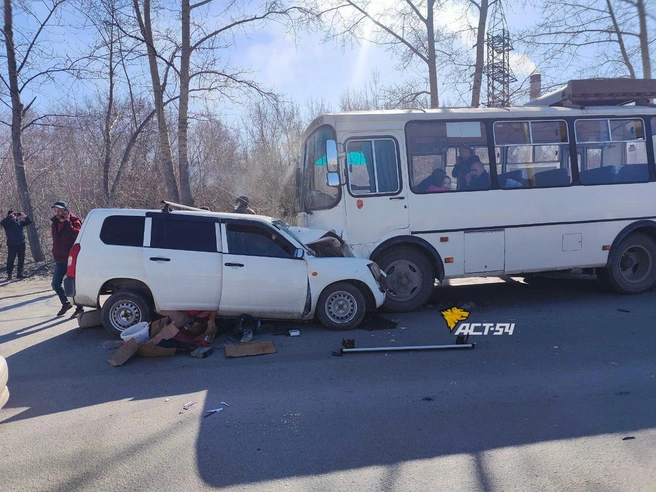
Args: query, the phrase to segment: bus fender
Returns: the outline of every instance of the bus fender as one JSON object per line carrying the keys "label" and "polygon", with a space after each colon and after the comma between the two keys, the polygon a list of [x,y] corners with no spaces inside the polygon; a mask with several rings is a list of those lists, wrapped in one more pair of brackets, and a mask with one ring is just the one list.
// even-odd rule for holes
{"label": "bus fender", "polygon": [[414,236],[405,235],[403,236],[396,236],[383,242],[374,249],[370,256],[371,260],[376,261],[377,257],[381,255],[385,251],[393,247],[410,244],[416,249],[424,250],[433,267],[436,277],[440,281],[442,281],[444,277],[444,268],[442,258],[434,247],[427,241],[425,239]]}
{"label": "bus fender", "polygon": [[645,230],[644,232],[653,237],[656,241],[656,222],[652,220],[640,220],[630,224],[620,231],[614,240],[611,246],[606,265],[606,267],[610,267],[613,256],[617,249],[619,243],[631,233],[639,229]]}

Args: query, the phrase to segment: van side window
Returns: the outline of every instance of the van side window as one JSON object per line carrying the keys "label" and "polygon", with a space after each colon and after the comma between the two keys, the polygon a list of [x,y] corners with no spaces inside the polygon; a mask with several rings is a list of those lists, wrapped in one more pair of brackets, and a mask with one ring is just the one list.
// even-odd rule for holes
{"label": "van side window", "polygon": [[571,184],[570,165],[568,146],[568,133],[566,121],[557,120],[550,121],[508,121],[496,122],[493,126],[497,161],[497,177],[498,187],[506,189],[515,188],[538,187],[567,186]]}
{"label": "van side window", "polygon": [[347,165],[350,191],[354,195],[389,194],[397,193],[400,189],[398,156],[395,142],[391,139],[377,139],[373,140],[351,140],[347,142]]}
{"label": "van side window", "polygon": [[579,174],[580,182],[585,185],[644,182],[648,181],[649,177],[646,142],[643,121],[639,119],[609,119],[596,119],[576,120],[575,125],[577,144],[577,152],[579,156]]}
{"label": "van side window", "polygon": [[168,218],[152,217],[151,248],[157,248],[204,252],[217,252],[217,247],[215,222],[206,220],[196,220],[188,217],[172,219]]}
{"label": "van side window", "polygon": [[276,232],[268,228],[254,225],[229,223],[226,225],[228,249],[229,254],[253,256],[273,257],[282,258],[292,258],[296,248],[284,240],[282,240]]}
{"label": "van side window", "polygon": [[116,215],[105,218],[102,225],[100,233],[100,238],[102,242],[108,245],[127,246],[139,247],[143,246],[145,217],[135,216],[120,216]]}

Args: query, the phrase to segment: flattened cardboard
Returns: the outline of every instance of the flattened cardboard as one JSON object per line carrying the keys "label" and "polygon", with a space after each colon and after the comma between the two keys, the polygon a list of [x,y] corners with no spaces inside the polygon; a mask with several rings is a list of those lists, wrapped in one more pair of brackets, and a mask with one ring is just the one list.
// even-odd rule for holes
{"label": "flattened cardboard", "polygon": [[147,343],[151,345],[157,345],[163,340],[167,340],[175,337],[179,330],[175,325],[170,318],[163,318],[152,323],[151,322],[150,329],[151,339]]}
{"label": "flattened cardboard", "polygon": [[119,366],[123,364],[133,356],[137,351],[139,347],[135,339],[131,338],[116,351],[113,355],[107,362],[114,367]]}
{"label": "flattened cardboard", "polygon": [[161,347],[147,343],[138,343],[138,355],[146,357],[153,357],[168,356],[173,355],[177,352],[175,348],[169,348]]}
{"label": "flattened cardboard", "polygon": [[238,357],[262,355],[277,353],[273,342],[269,341],[259,342],[261,341],[252,341],[254,342],[249,342],[237,344],[225,344],[225,353],[226,357]]}

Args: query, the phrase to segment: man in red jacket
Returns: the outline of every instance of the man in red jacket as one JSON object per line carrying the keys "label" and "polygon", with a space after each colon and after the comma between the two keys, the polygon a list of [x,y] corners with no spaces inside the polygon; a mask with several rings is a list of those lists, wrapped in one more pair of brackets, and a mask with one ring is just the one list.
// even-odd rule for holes
{"label": "man in red jacket", "polygon": [[[63,316],[72,306],[65,294],[62,283],[66,272],[69,252],[74,243],[81,228],[82,223],[80,219],[69,211],[65,202],[57,201],[52,205],[53,216],[51,219],[51,227],[53,243],[52,253],[54,258],[55,264],[52,280],[52,288],[57,294],[63,306],[57,314],[57,316]],[[76,314],[82,313],[82,308],[77,307]]]}

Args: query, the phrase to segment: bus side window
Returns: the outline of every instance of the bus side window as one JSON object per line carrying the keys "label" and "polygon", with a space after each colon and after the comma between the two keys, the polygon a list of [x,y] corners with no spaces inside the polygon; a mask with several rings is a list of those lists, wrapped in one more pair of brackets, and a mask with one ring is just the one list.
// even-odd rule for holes
{"label": "bus side window", "polygon": [[619,119],[605,118],[603,119],[594,119],[576,120],[575,125],[577,141],[577,152],[584,158],[579,160],[579,178],[582,185],[596,185],[620,183],[645,182],[649,180],[649,175],[646,142],[644,135],[644,125],[642,119]]}
{"label": "bus side window", "polygon": [[505,189],[535,187],[567,186],[571,184],[569,160],[567,151],[568,145],[567,125],[565,121],[555,120],[553,121],[510,121],[496,122],[494,126],[495,142],[497,150],[497,179],[499,187]]}
{"label": "bus side window", "polygon": [[391,139],[374,139],[370,140],[351,140],[347,142],[347,164],[350,194],[357,195],[392,194],[400,191],[398,155],[395,142]]}

